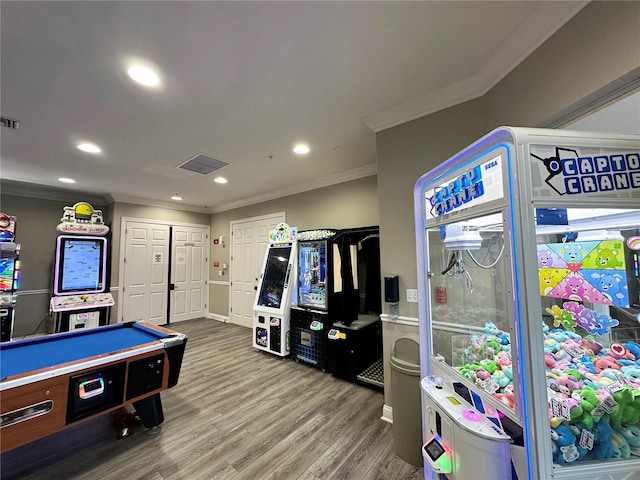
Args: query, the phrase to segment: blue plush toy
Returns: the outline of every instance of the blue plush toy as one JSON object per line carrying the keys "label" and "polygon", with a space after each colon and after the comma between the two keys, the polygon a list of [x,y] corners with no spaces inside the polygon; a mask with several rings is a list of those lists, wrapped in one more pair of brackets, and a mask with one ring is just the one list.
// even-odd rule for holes
{"label": "blue plush toy", "polygon": [[551,438],[555,445],[553,449],[554,455],[554,462],[561,464],[571,463],[576,461],[583,455],[576,444],[576,437],[570,427],[564,423],[560,423],[557,427],[551,429]]}
{"label": "blue plush toy", "polygon": [[593,430],[595,434],[595,442],[592,451],[595,457],[600,460],[604,460],[610,458],[614,455],[614,448],[612,442],[613,430],[608,422],[604,419],[594,424]]}
{"label": "blue plush toy", "polygon": [[636,361],[640,361],[640,345],[632,341],[627,341],[624,345],[627,351],[628,351],[634,355]]}
{"label": "blue plush toy", "polygon": [[612,458],[630,458],[630,447],[628,442],[624,435],[619,432],[614,428],[612,435],[612,449],[613,453]]}
{"label": "blue plush toy", "polygon": [[620,434],[628,442],[630,449],[631,453],[635,455],[640,455],[640,429],[638,426],[624,423],[616,426],[616,432]]}

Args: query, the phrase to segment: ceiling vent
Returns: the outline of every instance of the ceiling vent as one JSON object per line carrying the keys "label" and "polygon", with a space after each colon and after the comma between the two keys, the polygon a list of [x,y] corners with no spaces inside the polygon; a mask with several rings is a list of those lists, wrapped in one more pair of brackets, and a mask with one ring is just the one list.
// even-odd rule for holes
{"label": "ceiling vent", "polygon": [[224,167],[225,166],[229,165],[229,163],[207,156],[203,154],[199,154],[179,165],[178,168],[186,170],[205,175],[207,175]]}
{"label": "ceiling vent", "polygon": [[4,127],[17,130],[19,127],[19,121],[17,120],[2,116],[1,118],[0,116],[0,124],[3,128]]}

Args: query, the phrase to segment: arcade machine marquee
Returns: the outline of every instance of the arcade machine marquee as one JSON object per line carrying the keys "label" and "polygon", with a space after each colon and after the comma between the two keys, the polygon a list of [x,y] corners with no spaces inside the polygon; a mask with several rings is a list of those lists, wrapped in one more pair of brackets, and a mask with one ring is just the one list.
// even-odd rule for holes
{"label": "arcade machine marquee", "polygon": [[636,480],[640,471],[640,235],[640,136],[503,127],[496,129],[419,179],[414,190],[418,274],[425,478],[456,480],[480,474],[477,465],[490,465],[486,478]]}

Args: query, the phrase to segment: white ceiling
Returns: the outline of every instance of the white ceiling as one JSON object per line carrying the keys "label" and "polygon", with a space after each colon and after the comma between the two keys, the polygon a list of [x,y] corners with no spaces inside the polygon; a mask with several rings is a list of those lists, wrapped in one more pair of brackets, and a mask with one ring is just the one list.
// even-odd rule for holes
{"label": "white ceiling", "polygon": [[[5,190],[17,182],[58,187],[57,177],[71,177],[79,181],[71,189],[112,196],[115,200],[209,212],[221,211],[376,173],[375,132],[477,97],[486,92],[582,8],[587,2],[528,1],[318,2],[1,2],[1,115],[20,121],[19,130],[2,129],[1,172]],[[163,86],[155,91],[139,87],[128,79],[124,70],[131,59],[141,59],[159,70]],[[175,168],[200,152],[231,164],[206,177]],[[100,144],[104,153],[94,156],[81,152],[73,146],[82,139]],[[299,158],[291,150],[298,140],[308,142],[312,152]],[[216,173],[229,178],[226,186],[213,183]],[[184,198],[179,207],[168,199],[176,193]]]}

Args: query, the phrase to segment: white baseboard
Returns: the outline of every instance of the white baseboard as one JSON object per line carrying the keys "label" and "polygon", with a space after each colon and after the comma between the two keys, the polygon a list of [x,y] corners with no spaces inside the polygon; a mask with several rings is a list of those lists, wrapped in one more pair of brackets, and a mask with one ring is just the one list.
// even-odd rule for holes
{"label": "white baseboard", "polygon": [[224,323],[228,323],[229,320],[227,316],[220,315],[211,313],[208,313],[206,317],[207,318],[208,318],[219,321]]}
{"label": "white baseboard", "polygon": [[382,420],[388,423],[393,424],[393,414],[392,407],[385,404],[383,406],[383,413],[381,419]]}

